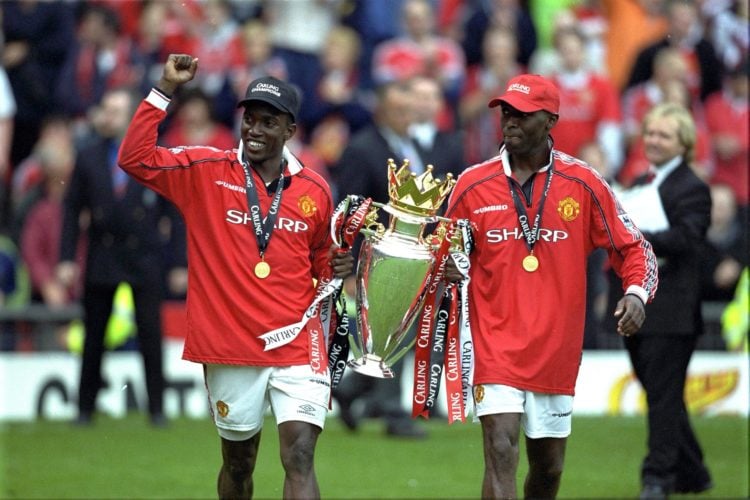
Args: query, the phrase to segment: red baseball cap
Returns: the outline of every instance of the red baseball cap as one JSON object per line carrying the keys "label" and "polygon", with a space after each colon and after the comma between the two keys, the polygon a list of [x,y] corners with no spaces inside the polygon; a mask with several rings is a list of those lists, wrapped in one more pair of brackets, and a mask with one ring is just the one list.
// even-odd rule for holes
{"label": "red baseball cap", "polygon": [[529,113],[544,110],[554,114],[559,114],[559,92],[556,86],[549,80],[539,75],[533,74],[522,74],[515,77],[510,80],[504,94],[494,98],[489,102],[488,107],[492,108],[498,106],[504,102],[520,111]]}

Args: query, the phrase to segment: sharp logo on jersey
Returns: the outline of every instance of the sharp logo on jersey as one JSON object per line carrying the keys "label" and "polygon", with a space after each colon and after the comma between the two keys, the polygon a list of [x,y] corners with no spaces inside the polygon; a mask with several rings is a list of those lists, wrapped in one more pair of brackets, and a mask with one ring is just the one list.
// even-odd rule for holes
{"label": "sharp logo on jersey", "polygon": [[[308,231],[309,227],[306,222],[291,219],[283,217],[279,217],[273,229],[287,231],[295,233],[304,232]],[[252,215],[239,210],[228,210],[227,212],[226,221],[232,224],[245,225],[251,224],[252,219]],[[263,222],[265,223],[265,217]]]}
{"label": "sharp logo on jersey", "polygon": [[[491,229],[486,232],[486,236],[488,243],[498,243],[510,240],[520,240],[524,238],[523,231],[517,227],[512,229]],[[556,242],[567,239],[569,236],[567,232],[562,230],[554,230],[543,228],[539,232],[539,240],[555,243]]]}
{"label": "sharp logo on jersey", "polygon": [[508,209],[508,205],[506,204],[501,204],[499,205],[492,205],[478,208],[473,211],[474,214],[481,214],[494,211],[503,211]]}
{"label": "sharp logo on jersey", "polygon": [[314,200],[308,195],[304,195],[298,199],[298,206],[302,212],[306,217],[310,217],[317,211],[317,207]]}
{"label": "sharp logo on jersey", "polygon": [[578,202],[571,197],[567,197],[560,201],[557,209],[558,213],[563,220],[567,222],[573,221],[579,214],[580,210],[580,206]]}

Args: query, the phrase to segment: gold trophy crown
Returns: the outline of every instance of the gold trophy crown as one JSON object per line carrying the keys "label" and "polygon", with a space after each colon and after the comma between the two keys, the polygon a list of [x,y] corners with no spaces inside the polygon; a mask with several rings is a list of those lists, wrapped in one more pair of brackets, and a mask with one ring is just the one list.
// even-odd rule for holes
{"label": "gold trophy crown", "polygon": [[389,182],[388,191],[391,205],[407,213],[420,216],[434,216],[452,189],[456,182],[451,173],[447,174],[444,182],[432,176],[433,165],[428,165],[424,173],[418,175],[409,169],[409,161],[405,159],[399,169],[393,159],[388,159],[388,178]]}

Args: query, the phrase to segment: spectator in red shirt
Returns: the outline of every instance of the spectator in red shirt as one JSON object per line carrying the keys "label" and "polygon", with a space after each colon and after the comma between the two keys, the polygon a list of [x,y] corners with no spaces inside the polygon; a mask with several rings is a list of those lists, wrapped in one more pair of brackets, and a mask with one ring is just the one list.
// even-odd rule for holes
{"label": "spectator in red shirt", "polygon": [[254,19],[246,22],[241,28],[243,63],[235,66],[231,69],[230,80],[235,100],[241,99],[247,87],[251,81],[264,76],[273,76],[282,80],[288,80],[288,69],[285,60],[274,53],[274,49],[268,27],[263,21]]}
{"label": "spectator in red shirt", "polygon": [[562,65],[551,75],[551,79],[557,86],[560,93],[560,118],[556,124],[553,136],[556,149],[572,155],[577,154],[583,145],[591,141],[596,141],[605,152],[609,169],[616,174],[622,164],[623,144],[619,95],[615,87],[608,78],[597,73],[586,66],[585,39],[580,31],[576,27],[562,30],[555,33],[554,44]]}
{"label": "spectator in red shirt", "polygon": [[748,194],[748,158],[750,154],[750,141],[748,105],[748,71],[750,67],[747,62],[734,69],[727,75],[723,89],[708,98],[705,105],[706,122],[711,136],[711,143],[716,159],[715,169],[710,179],[711,184],[722,183],[732,186],[738,204],[746,211],[749,203]]}
{"label": "spectator in red shirt", "polygon": [[431,4],[425,0],[405,0],[402,12],[403,20],[406,32],[403,36],[382,42],[375,48],[373,59],[373,77],[376,85],[395,80],[405,80],[415,75],[430,76],[438,80],[449,102],[455,103],[458,99],[465,75],[465,57],[460,45],[452,39],[437,34],[434,14]]}
{"label": "spectator in red shirt", "polygon": [[[32,301],[41,302],[51,307],[60,307],[81,297],[82,283],[80,279],[68,286],[60,281],[56,275],[55,269],[59,261],[63,216],[63,198],[74,166],[75,154],[72,142],[57,141],[56,143],[48,142],[42,145],[36,153],[39,159],[42,177],[42,196],[33,204],[24,220],[21,232],[20,249],[24,261],[27,265],[32,288]],[[85,237],[79,240],[76,260],[79,266],[83,267]]]}
{"label": "spectator in red shirt", "polygon": [[487,30],[483,43],[483,55],[482,62],[469,67],[467,78],[459,104],[459,119],[465,131],[466,137],[466,164],[477,163],[496,154],[502,137],[499,117],[495,114],[487,112],[486,104],[492,97],[502,92],[511,78],[523,72],[524,68],[516,62],[518,48],[514,33],[508,29],[495,28]]}

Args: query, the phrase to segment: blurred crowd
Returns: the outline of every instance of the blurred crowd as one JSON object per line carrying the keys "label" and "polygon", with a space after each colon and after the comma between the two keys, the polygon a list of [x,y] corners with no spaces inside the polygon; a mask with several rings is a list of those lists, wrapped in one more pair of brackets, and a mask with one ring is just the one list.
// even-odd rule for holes
{"label": "blurred crowd", "polygon": [[[80,299],[81,283],[61,283],[54,270],[59,258],[62,205],[78,153],[108,126],[101,100],[108,90],[126,87],[144,95],[157,81],[169,53],[187,53],[199,58],[199,76],[175,97],[159,140],[166,146],[204,144],[227,150],[237,146],[238,113],[235,105],[252,79],[269,74],[297,85],[303,96],[296,135],[290,147],[304,164],[327,177],[337,198],[346,195],[357,169],[340,167],[348,145],[366,130],[395,118],[414,141],[422,161],[458,175],[465,167],[494,156],[502,139],[498,114],[487,109],[488,100],[502,93],[509,78],[526,71],[552,77],[561,92],[560,120],[552,133],[556,149],[584,159],[612,183],[627,186],[649,169],[640,137],[641,121],[650,108],[662,102],[677,102],[690,110],[699,131],[694,169],[711,187],[713,210],[703,273],[705,300],[730,301],[747,260],[748,159],[748,0],[11,0],[0,2],[0,278],[0,302],[7,305],[33,301],[57,307]],[[377,90],[392,82],[401,82],[403,94],[393,109],[385,110]],[[606,284],[595,284],[606,274],[593,263],[590,304],[599,304],[606,295]],[[172,255],[174,224],[163,224],[165,257],[178,267],[182,257]],[[173,283],[164,270],[165,291],[178,299],[185,286]],[[80,254],[85,254],[86,241],[80,241]],[[430,155],[436,144],[444,148]],[[79,224],[88,224],[84,213]]]}

